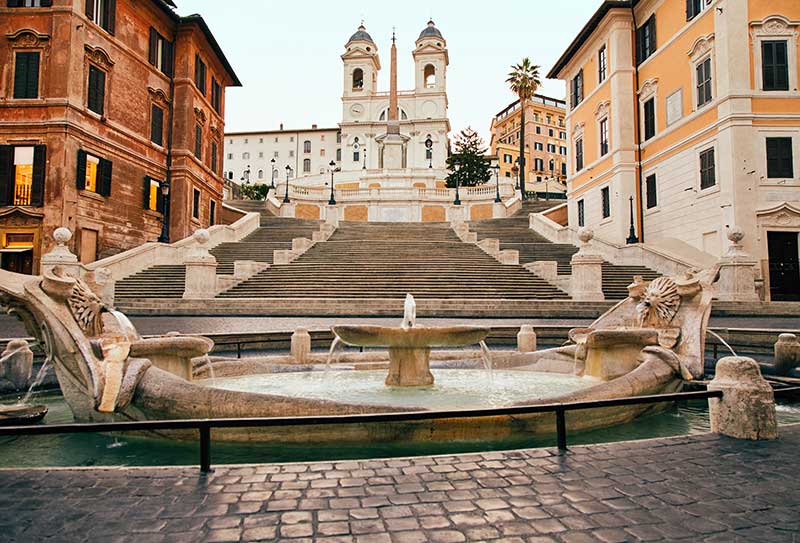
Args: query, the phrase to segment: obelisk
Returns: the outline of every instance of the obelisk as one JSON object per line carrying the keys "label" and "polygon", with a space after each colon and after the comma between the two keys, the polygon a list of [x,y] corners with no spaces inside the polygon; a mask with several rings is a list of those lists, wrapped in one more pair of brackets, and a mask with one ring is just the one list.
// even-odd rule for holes
{"label": "obelisk", "polygon": [[389,108],[387,118],[387,131],[385,136],[381,138],[383,146],[383,168],[388,170],[397,169],[401,169],[404,167],[403,160],[405,140],[400,134],[399,108],[398,99],[397,76],[397,57],[396,38],[393,31],[391,54],[390,77],[390,87]]}

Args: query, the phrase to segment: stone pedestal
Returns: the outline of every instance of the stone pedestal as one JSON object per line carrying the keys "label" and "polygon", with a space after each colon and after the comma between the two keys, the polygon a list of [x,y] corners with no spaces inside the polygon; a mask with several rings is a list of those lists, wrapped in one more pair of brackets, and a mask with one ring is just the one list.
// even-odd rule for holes
{"label": "stone pedestal", "polygon": [[389,347],[390,363],[390,368],[385,383],[388,386],[401,386],[405,387],[414,386],[428,386],[434,384],[434,378],[429,368],[430,348],[411,348]]}
{"label": "stone pedestal", "polygon": [[709,413],[712,432],[740,439],[759,440],[777,439],[778,435],[774,395],[771,387],[761,375],[758,363],[753,359],[745,357],[726,357],[717,362],[715,378],[708,384],[708,390],[722,390],[723,398],[709,398]]}
{"label": "stone pedestal", "polygon": [[537,336],[532,326],[530,325],[522,325],[517,336],[517,348],[518,352],[522,353],[535,352],[537,349]]}
{"label": "stone pedestal", "polygon": [[60,267],[66,275],[76,278],[81,277],[82,264],[81,266],[76,255],[70,252],[67,243],[72,239],[72,232],[68,229],[64,227],[59,227],[53,233],[53,238],[58,245],[51,252],[42,256],[41,263],[42,274],[49,273],[56,267]]}
{"label": "stone pedestal", "polygon": [[604,301],[604,296],[602,289],[602,267],[603,261],[602,257],[592,252],[589,244],[594,235],[592,229],[582,228],[578,232],[578,237],[581,243],[580,249],[571,259],[572,270],[570,284],[570,295],[574,301]]}
{"label": "stone pedestal", "polygon": [[213,299],[216,294],[216,274],[217,262],[214,256],[210,254],[205,246],[210,237],[207,231],[202,229],[196,231],[193,236],[198,245],[193,249],[185,262],[186,271],[183,299]]}
{"label": "stone pedestal", "polygon": [[756,302],[760,300],[756,288],[756,268],[757,262],[743,250],[741,242],[744,237],[744,233],[740,228],[733,226],[727,231],[727,236],[731,243],[729,250],[720,262],[719,277],[717,284],[717,298],[721,301]]}
{"label": "stone pedestal", "polygon": [[291,354],[297,363],[307,363],[311,349],[311,338],[307,329],[301,327],[296,329],[291,337]]}
{"label": "stone pedestal", "polygon": [[779,334],[779,338],[774,347],[774,359],[775,371],[777,375],[787,375],[791,370],[800,365],[800,342],[795,334],[787,333]]}
{"label": "stone pedestal", "polygon": [[31,377],[33,360],[33,354],[27,341],[19,339],[14,339],[9,342],[6,349],[0,356],[0,378],[10,381],[16,390],[23,390],[27,389]]}

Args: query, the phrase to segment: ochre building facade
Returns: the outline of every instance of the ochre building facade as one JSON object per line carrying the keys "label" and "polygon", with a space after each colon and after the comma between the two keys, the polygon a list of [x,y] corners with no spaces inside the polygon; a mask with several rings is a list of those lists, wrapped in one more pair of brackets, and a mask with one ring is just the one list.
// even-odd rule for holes
{"label": "ochre building facade", "polygon": [[691,0],[685,1],[632,0],[604,2],[548,75],[566,81],[569,112],[567,116],[570,156],[568,183],[569,224],[592,227],[598,236],[616,243],[641,242],[690,255],[698,250],[718,258],[728,252],[728,230],[736,225],[745,233],[744,248],[757,262],[758,272],[763,282],[762,299],[777,301],[800,300],[800,272],[798,268],[798,234],[800,230],[800,93],[798,89],[800,17],[800,3],[795,0]]}
{"label": "ochre building facade", "polygon": [[2,268],[25,273],[38,273],[41,256],[53,247],[52,232],[61,225],[74,231],[71,249],[86,263],[112,255],[149,241],[177,240],[218,221],[221,210],[225,88],[240,83],[203,19],[197,15],[179,17],[171,0],[7,0],[0,9],[0,114],[0,260]]}

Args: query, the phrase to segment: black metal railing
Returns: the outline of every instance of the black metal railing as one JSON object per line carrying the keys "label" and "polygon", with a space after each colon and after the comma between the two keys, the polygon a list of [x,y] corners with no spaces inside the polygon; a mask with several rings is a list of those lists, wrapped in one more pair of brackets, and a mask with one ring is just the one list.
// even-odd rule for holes
{"label": "black metal railing", "polygon": [[439,411],[424,411],[366,414],[293,417],[202,419],[67,424],[0,427],[0,436],[42,435],[171,430],[199,430],[200,469],[203,474],[211,471],[211,428],[264,428],[304,426],[408,422],[457,418],[471,418],[526,415],[541,413],[555,413],[557,446],[560,451],[567,451],[566,412],[579,410],[715,398],[722,398],[723,392],[718,390],[640,396],[601,400],[483,409]]}

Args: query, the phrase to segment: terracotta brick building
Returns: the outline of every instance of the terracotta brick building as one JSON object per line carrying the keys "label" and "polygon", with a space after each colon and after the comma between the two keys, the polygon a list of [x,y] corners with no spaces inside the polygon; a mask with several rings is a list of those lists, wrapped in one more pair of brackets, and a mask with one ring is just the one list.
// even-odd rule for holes
{"label": "terracotta brick building", "polygon": [[36,274],[41,256],[52,248],[52,230],[63,225],[74,231],[73,249],[83,262],[95,261],[149,241],[166,240],[161,230],[166,215],[169,240],[177,240],[218,220],[223,193],[222,171],[225,88],[241,84],[201,16],[180,17],[172,0],[5,0],[0,8],[0,184],[0,264],[5,269]]}

